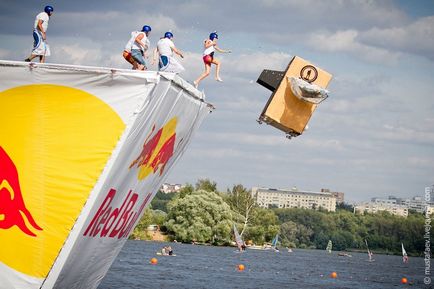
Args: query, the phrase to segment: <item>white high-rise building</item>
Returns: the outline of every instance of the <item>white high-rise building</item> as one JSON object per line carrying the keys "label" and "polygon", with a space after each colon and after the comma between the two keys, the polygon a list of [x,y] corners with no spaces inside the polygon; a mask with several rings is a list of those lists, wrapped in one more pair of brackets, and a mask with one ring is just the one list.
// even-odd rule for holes
{"label": "white high-rise building", "polygon": [[408,216],[408,209],[406,206],[393,203],[379,202],[368,202],[370,203],[365,203],[359,204],[354,207],[354,212],[362,214],[367,213],[377,213],[382,211],[386,211],[394,215],[396,215],[406,217]]}
{"label": "white high-rise building", "polygon": [[291,189],[282,189],[262,188],[254,187],[252,190],[252,195],[260,207],[267,208],[273,207],[280,208],[298,208],[317,209],[322,208],[328,211],[336,211],[336,197],[328,192],[322,192],[300,191],[295,188]]}

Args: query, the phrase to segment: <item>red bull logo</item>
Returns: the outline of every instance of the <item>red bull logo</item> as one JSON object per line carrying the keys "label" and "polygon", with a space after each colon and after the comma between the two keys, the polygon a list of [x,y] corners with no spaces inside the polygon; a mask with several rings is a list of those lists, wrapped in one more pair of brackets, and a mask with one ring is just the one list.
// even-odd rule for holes
{"label": "red bull logo", "polygon": [[168,162],[173,155],[176,138],[176,132],[177,118],[174,117],[154,134],[155,128],[155,124],[152,128],[151,132],[145,140],[142,150],[138,157],[130,164],[129,169],[135,167],[139,168],[138,177],[139,180],[144,180],[149,174],[158,172],[161,177]]}
{"label": "red bull logo", "polygon": [[151,199],[152,194],[148,192],[139,208],[135,211],[136,204],[139,197],[138,193],[133,193],[132,190],[129,191],[122,204],[119,208],[113,208],[112,202],[115,198],[116,194],[116,189],[110,189],[93,218],[83,235],[83,236],[96,237],[103,238],[101,237],[116,238],[127,238],[128,236],[134,228],[135,223]]}
{"label": "red bull logo", "polygon": [[37,230],[42,230],[42,228],[38,225],[25,205],[22,195],[19,181],[18,172],[14,163],[4,149],[0,145],[0,229],[8,229],[15,225],[24,233],[35,238],[36,234],[30,229]]}

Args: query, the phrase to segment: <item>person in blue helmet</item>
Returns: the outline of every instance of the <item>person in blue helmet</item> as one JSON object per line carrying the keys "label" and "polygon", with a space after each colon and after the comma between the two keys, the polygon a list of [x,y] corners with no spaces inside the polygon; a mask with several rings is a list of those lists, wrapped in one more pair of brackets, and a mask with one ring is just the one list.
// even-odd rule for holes
{"label": "person in blue helmet", "polygon": [[151,27],[147,25],[144,25],[141,31],[135,31],[131,32],[131,36],[124,50],[131,53],[131,56],[137,64],[137,70],[145,70],[147,69],[145,60],[146,56],[146,52],[150,46],[150,42],[148,38],[151,31]]}
{"label": "person in blue helmet", "polygon": [[54,10],[52,6],[46,5],[44,11],[38,14],[35,19],[34,25],[33,36],[34,40],[33,49],[31,55],[24,61],[28,62],[32,61],[35,57],[39,56],[40,63],[45,63],[45,57],[50,55],[48,44],[46,42],[46,33],[48,26],[49,19],[52,15]]}
{"label": "person in blue helmet", "polygon": [[205,66],[205,70],[202,75],[198,76],[200,77],[194,81],[194,86],[197,88],[201,80],[207,77],[210,73],[211,68],[211,64],[216,64],[216,74],[215,79],[220,82],[224,81],[220,77],[219,73],[220,71],[220,61],[214,58],[214,52],[217,51],[223,53],[231,53],[231,50],[223,50],[217,46],[218,35],[216,31],[209,34],[209,39],[205,39],[204,42],[203,61]]}
{"label": "person in blue helmet", "polygon": [[165,33],[163,37],[157,42],[157,47],[154,51],[153,58],[153,64],[155,64],[159,54],[159,71],[175,73],[179,73],[185,70],[184,68],[178,61],[174,56],[174,54],[178,54],[181,58],[185,58],[180,50],[176,48],[173,42],[173,33],[169,31]]}

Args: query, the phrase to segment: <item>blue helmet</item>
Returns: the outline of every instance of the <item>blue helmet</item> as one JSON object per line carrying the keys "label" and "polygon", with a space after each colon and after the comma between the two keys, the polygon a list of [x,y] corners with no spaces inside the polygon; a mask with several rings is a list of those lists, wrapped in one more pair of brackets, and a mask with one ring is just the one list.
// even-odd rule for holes
{"label": "blue helmet", "polygon": [[52,6],[47,5],[46,7],[45,5],[44,11],[48,14],[50,15],[54,10]]}
{"label": "blue helmet", "polygon": [[172,32],[168,31],[170,32],[166,32],[164,36],[165,38],[169,38],[169,39],[174,37]]}
{"label": "blue helmet", "polygon": [[144,25],[142,29],[142,32],[150,32],[152,30],[150,26],[146,25]]}
{"label": "blue helmet", "polygon": [[210,40],[218,39],[218,35],[217,32],[214,32],[210,34],[209,37]]}

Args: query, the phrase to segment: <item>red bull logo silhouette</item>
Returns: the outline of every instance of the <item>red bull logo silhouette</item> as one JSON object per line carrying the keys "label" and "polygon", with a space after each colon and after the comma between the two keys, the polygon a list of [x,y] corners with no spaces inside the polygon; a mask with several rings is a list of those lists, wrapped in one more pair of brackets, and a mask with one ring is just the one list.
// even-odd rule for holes
{"label": "red bull logo silhouette", "polygon": [[151,132],[145,140],[142,150],[139,156],[130,164],[129,169],[135,167],[139,168],[138,177],[139,180],[143,180],[151,173],[156,173],[158,170],[161,177],[168,162],[173,155],[176,138],[176,132],[177,118],[175,117],[170,120],[154,134],[155,128],[155,124],[152,128]]}
{"label": "red bull logo silhouette", "polygon": [[24,201],[21,191],[18,174],[15,164],[3,148],[0,145],[0,229],[9,229],[15,225],[25,234],[35,237],[37,235],[30,230],[43,230],[35,221],[30,212],[26,207]]}

